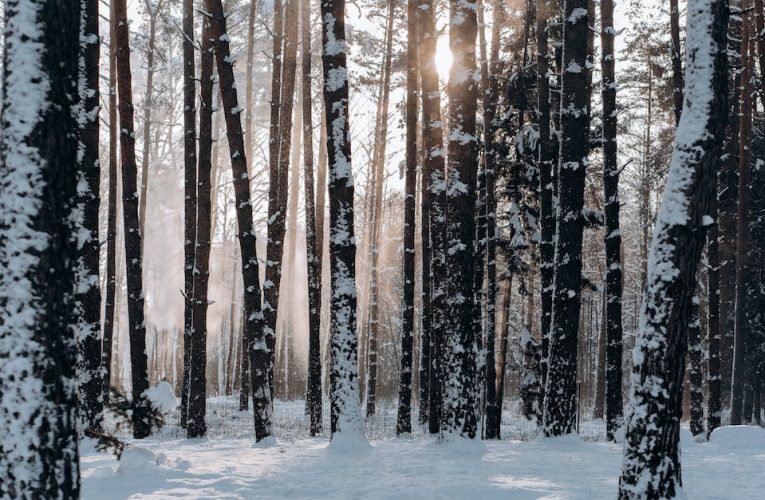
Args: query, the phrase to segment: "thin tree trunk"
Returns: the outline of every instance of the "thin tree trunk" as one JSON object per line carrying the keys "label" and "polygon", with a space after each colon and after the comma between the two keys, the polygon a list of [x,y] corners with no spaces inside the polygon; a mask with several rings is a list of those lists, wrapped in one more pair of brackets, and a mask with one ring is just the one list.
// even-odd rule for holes
{"label": "thin tree trunk", "polygon": [[253,159],[253,118],[254,112],[253,107],[254,93],[254,67],[255,45],[255,21],[257,13],[257,7],[259,3],[251,0],[248,16],[246,65],[245,126],[245,154],[249,161],[248,170],[250,177],[252,177]]}
{"label": "thin tree trunk", "polygon": [[717,198],[717,174],[712,177],[713,189],[713,195],[710,206],[710,216],[714,219],[708,229],[707,240],[707,248],[708,268],[707,272],[708,304],[708,336],[709,340],[708,351],[708,384],[706,437],[708,439],[712,432],[721,425],[722,402],[721,398],[720,329],[719,261],[718,234],[719,216]]}
{"label": "thin tree trunk", "polygon": [[[741,66],[741,98],[740,105],[738,199],[736,223],[737,237],[736,241],[735,284],[735,313],[734,346],[731,399],[731,425],[739,425],[743,423],[742,407],[744,396],[744,387],[749,376],[748,372],[746,350],[747,350],[746,305],[747,294],[745,290],[748,244],[748,223],[751,158],[752,118],[752,45],[750,41],[752,23],[749,14],[743,14],[742,23]],[[742,7],[746,8],[748,3],[744,0]]]}
{"label": "thin tree trunk", "polygon": [[211,223],[210,176],[211,170],[213,96],[214,42],[211,38],[209,17],[203,16],[201,41],[200,74],[199,142],[197,180],[197,224],[195,241],[193,287],[192,344],[190,370],[189,397],[187,424],[187,438],[197,438],[205,436],[207,429],[205,420],[206,414],[207,321],[209,273],[210,269]]}
{"label": "thin tree trunk", "polygon": [[144,392],[149,388],[145,339],[146,329],[144,319],[144,301],[141,251],[142,247],[138,215],[137,178],[137,167],[135,155],[135,136],[134,129],[128,22],[126,4],[125,0],[115,0],[112,5],[115,10],[115,35],[119,101],[121,159],[123,216],[127,286],[133,407],[132,422],[134,439],[149,437],[151,428],[148,416],[149,407],[145,400]]}
{"label": "thin tree trunk", "polygon": [[[678,494],[681,484],[679,448],[680,420],[682,413],[682,386],[693,294],[696,286],[696,272],[705,238],[705,221],[713,195],[712,179],[720,164],[721,142],[725,129],[727,74],[727,6],[725,0],[691,0],[688,5],[685,107],[677,132],[665,192],[655,225],[641,316],[641,326],[636,342],[631,392],[631,412],[627,420],[626,440],[619,498],[671,498]],[[653,444],[648,450],[644,445],[648,442]]]}
{"label": "thin tree trunk", "polygon": [[145,0],[145,4],[149,17],[149,29],[146,59],[146,67],[147,73],[146,88],[143,106],[143,142],[141,184],[141,193],[139,203],[139,217],[141,234],[145,242],[145,228],[148,182],[148,174],[151,160],[150,156],[151,118],[153,103],[153,80],[154,76],[156,36],[158,15],[164,0],[157,0],[156,8],[152,9],[150,0]]}
{"label": "thin tree trunk", "polygon": [[684,83],[683,78],[682,59],[680,36],[678,0],[670,0],[670,28],[672,55],[672,74],[673,96],[673,107],[675,119],[675,125],[679,124],[681,114],[683,107],[683,91]]}
{"label": "thin tree trunk", "polygon": [[588,19],[587,0],[570,0],[565,3],[563,30],[563,65],[561,97],[561,139],[558,182],[558,205],[556,223],[552,317],[550,332],[549,356],[544,401],[544,431],[547,437],[573,433],[576,419],[576,402],[577,346],[580,314],[583,222],[582,215],[586,168],[587,138],[587,76],[586,72]]}
{"label": "thin tree trunk", "polygon": [[80,154],[77,177],[79,182],[87,188],[78,190],[77,204],[78,224],[82,230],[77,267],[78,284],[74,300],[77,311],[77,334],[79,347],[78,370],[80,401],[79,409],[80,419],[83,429],[100,429],[103,418],[103,389],[101,367],[102,360],[100,330],[101,295],[99,283],[99,256],[100,250],[99,229],[100,179],[99,146],[99,70],[100,40],[98,34],[98,0],[84,0],[81,4],[79,73],[79,134]]}
{"label": "thin tree trunk", "polygon": [[397,424],[396,431],[398,435],[411,433],[412,364],[413,360],[415,269],[415,217],[417,162],[417,39],[415,16],[419,0],[408,0],[407,5],[406,94],[406,156],[403,255],[403,297],[401,339],[401,358],[399,380]]}
{"label": "thin tree trunk", "polygon": [[500,316],[498,324],[498,330],[500,337],[499,349],[496,358],[496,371],[497,375],[496,379],[498,407],[499,411],[499,419],[501,423],[501,412],[504,399],[505,385],[506,362],[509,339],[509,312],[512,295],[512,274],[507,274],[505,280],[505,290],[503,294],[500,309]]}
{"label": "thin tree trunk", "polygon": [[118,140],[116,72],[116,46],[114,33],[115,19],[114,9],[110,9],[109,64],[109,158],[106,251],[106,277],[103,324],[102,357],[101,363],[103,376],[103,393],[104,403],[108,402],[111,388],[111,371],[113,348],[114,328],[116,317],[116,303],[117,223],[117,194],[118,164]]}
{"label": "thin tree trunk", "polygon": [[620,224],[619,171],[617,161],[617,118],[616,95],[613,10],[613,0],[601,0],[601,36],[602,56],[601,65],[603,77],[602,88],[603,116],[604,209],[605,215],[606,278],[605,300],[606,364],[605,370],[607,435],[610,440],[614,440],[615,431],[622,425],[623,411],[622,384],[622,290],[621,233]]}
{"label": "thin tree trunk", "polygon": [[704,435],[703,394],[703,374],[702,363],[704,352],[701,337],[701,328],[699,308],[701,303],[698,294],[692,298],[691,315],[691,319],[688,328],[688,346],[689,364],[688,369],[689,373],[690,427],[691,433],[695,436]]}
{"label": "thin tree trunk", "polygon": [[255,434],[258,442],[271,435],[271,417],[272,399],[269,376],[270,352],[265,336],[261,300],[256,242],[250,197],[250,185],[245,154],[240,111],[236,89],[229,40],[226,27],[226,21],[221,0],[205,0],[205,6],[210,16],[210,37],[215,40],[214,50],[222,97],[223,113],[225,117],[236,200],[238,236],[240,248],[244,293],[243,313],[244,317],[243,334],[250,360],[250,380],[252,393]]}
{"label": "thin tree trunk", "polygon": [[449,43],[453,58],[448,85],[449,107],[449,125],[447,177],[448,249],[446,262],[448,295],[448,326],[445,337],[444,366],[447,376],[444,382],[444,413],[441,427],[444,434],[474,439],[477,429],[477,410],[479,391],[476,385],[476,368],[477,352],[474,325],[473,289],[475,221],[474,217],[477,164],[476,109],[478,93],[475,44],[477,29],[475,1],[450,0]]}
{"label": "thin tree trunk", "polygon": [[181,426],[185,428],[187,416],[193,329],[193,272],[196,236],[196,222],[197,184],[196,173],[197,163],[196,140],[196,114],[194,42],[193,0],[183,0],[183,95],[184,111],[183,115],[184,135],[184,295],[183,377],[181,400]]}
{"label": "thin tree trunk", "polygon": [[331,389],[331,429],[333,441],[342,436],[344,441],[355,441],[364,438],[363,420],[358,402],[358,370],[356,320],[356,297],[354,220],[353,215],[354,192],[349,127],[349,90],[346,58],[345,17],[345,0],[328,0],[321,3],[322,32],[322,55],[324,82],[323,95],[328,127],[333,133],[327,137],[330,213],[331,321],[330,325],[331,353],[330,381]]}

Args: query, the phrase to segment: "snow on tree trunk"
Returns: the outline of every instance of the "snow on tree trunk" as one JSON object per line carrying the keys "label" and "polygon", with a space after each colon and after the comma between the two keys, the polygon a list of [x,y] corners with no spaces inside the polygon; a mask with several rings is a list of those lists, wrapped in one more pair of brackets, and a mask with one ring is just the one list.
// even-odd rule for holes
{"label": "snow on tree trunk", "polygon": [[717,174],[712,178],[713,188],[713,193],[709,212],[712,222],[708,229],[707,238],[707,258],[708,262],[707,277],[707,317],[708,339],[707,381],[708,390],[706,434],[707,440],[712,432],[721,425],[722,403],[721,399],[720,352],[720,317],[719,272],[718,223],[717,184]]}
{"label": "snow on tree trunk", "polygon": [[601,36],[602,56],[601,65],[603,77],[602,88],[603,114],[603,138],[605,242],[606,253],[605,290],[605,307],[606,363],[605,370],[607,437],[612,440],[617,429],[621,426],[623,415],[622,380],[622,279],[621,244],[619,182],[619,173],[617,161],[617,117],[614,44],[615,32],[613,22],[613,0],[602,0],[601,5]]}
{"label": "snow on tree trunk", "polygon": [[403,256],[403,298],[401,336],[401,358],[399,378],[399,389],[397,423],[396,435],[411,433],[412,366],[413,362],[414,316],[415,270],[415,215],[417,164],[417,50],[416,13],[418,0],[407,0],[406,94],[406,157]]}
{"label": "snow on tree trunk", "polygon": [[262,309],[255,233],[250,196],[250,184],[245,153],[241,119],[241,108],[238,103],[233,67],[234,61],[230,52],[230,41],[221,0],[205,0],[205,6],[210,18],[210,36],[214,41],[214,50],[221,91],[223,107],[220,111],[225,118],[234,185],[238,233],[244,289],[243,326],[243,335],[249,357],[254,422],[256,441],[260,441],[272,435],[272,395],[269,375],[271,354],[268,346]]}
{"label": "snow on tree trunk", "polygon": [[81,0],[79,76],[79,115],[78,194],[75,219],[79,250],[77,276],[78,281],[74,300],[77,313],[77,333],[79,348],[78,360],[80,404],[79,411],[83,428],[97,429],[101,427],[103,416],[103,384],[100,322],[101,298],[99,283],[99,254],[100,250],[98,214],[100,199],[99,128],[99,63],[100,43],[98,33],[98,0]]}
{"label": "snow on tree trunk", "polygon": [[687,16],[685,106],[676,134],[671,163],[661,206],[656,219],[648,265],[647,286],[644,293],[639,330],[633,354],[633,370],[620,491],[620,498],[663,498],[676,496],[682,486],[679,456],[680,419],[682,414],[682,390],[688,327],[690,322],[692,299],[696,283],[696,270],[701,254],[713,191],[713,178],[720,164],[721,140],[725,126],[727,62],[726,58],[728,9],[725,0],[690,0]]}
{"label": "snow on tree trunk", "polygon": [[477,28],[476,5],[474,0],[450,0],[449,44],[453,58],[447,90],[449,98],[449,122],[447,180],[447,229],[446,260],[448,296],[447,301],[448,325],[445,332],[444,351],[444,404],[441,428],[445,436],[460,436],[473,439],[476,435],[479,397],[477,374],[477,350],[474,325],[474,278],[475,198],[477,163],[476,109],[478,93],[478,74],[475,57]]}
{"label": "snow on tree trunk", "polygon": [[77,275],[79,234],[70,224],[79,188],[77,124],[74,107],[78,93],[78,57],[80,42],[81,0],[7,0],[4,5],[4,44],[3,91],[0,158],[0,302],[0,420],[0,498],[79,498],[80,490],[77,424],[77,323],[79,319],[74,307],[76,286],[82,284]]}
{"label": "snow on tree trunk", "polygon": [[134,109],[132,101],[132,91],[128,18],[125,0],[115,0],[113,4],[116,19],[115,34],[117,69],[119,97],[119,110],[122,186],[123,218],[125,249],[128,315],[133,407],[132,421],[134,438],[144,438],[149,436],[151,430],[148,415],[149,407],[144,398],[144,393],[149,387],[145,337],[143,278],[141,249],[142,249],[138,212],[137,169],[135,149]]}
{"label": "snow on tree trunk", "polygon": [[196,148],[196,88],[194,34],[194,11],[193,0],[184,0],[183,5],[183,93],[184,111],[183,116],[184,136],[184,296],[183,376],[181,402],[181,426],[186,427],[190,376],[191,353],[193,340],[193,277],[194,259],[196,235],[196,182],[197,153]]}
{"label": "snow on tree trunk", "polygon": [[435,4],[432,0],[420,0],[417,16],[419,42],[418,47],[418,57],[421,80],[423,154],[422,179],[424,190],[422,214],[426,216],[430,243],[429,282],[431,311],[427,372],[428,382],[428,429],[431,434],[439,433],[443,404],[443,342],[446,322],[445,217],[446,211],[443,130],[439,81],[435,61],[437,39],[434,8]]}
{"label": "snow on tree trunk", "polygon": [[[313,437],[322,431],[322,374],[320,337],[321,317],[321,293],[322,287],[319,257],[321,253],[317,243],[316,220],[316,209],[314,187],[313,136],[312,102],[311,97],[311,51],[310,0],[303,0],[300,11],[301,21],[302,65],[302,106],[305,207],[306,235],[306,249],[309,319],[309,345],[306,399],[308,413],[310,417],[310,432]],[[323,203],[319,210],[323,211]]]}
{"label": "snow on tree trunk", "polygon": [[703,408],[703,371],[702,364],[704,353],[701,336],[701,325],[699,313],[700,300],[697,294],[692,298],[691,315],[691,319],[688,327],[689,387],[690,413],[689,417],[691,433],[695,436],[704,435]]}
{"label": "snow on tree trunk", "polygon": [[356,288],[355,265],[356,244],[354,233],[354,189],[349,128],[349,90],[346,58],[345,19],[345,0],[321,0],[322,35],[322,60],[324,80],[323,90],[324,106],[327,120],[328,184],[330,207],[330,234],[329,238],[331,287],[330,314],[330,360],[331,430],[334,441],[341,436],[341,441],[350,442],[365,440],[363,420],[358,399],[358,368],[356,318]]}
{"label": "snow on tree trunk", "polygon": [[200,74],[199,143],[197,177],[196,231],[193,273],[192,299],[193,304],[192,319],[192,343],[190,363],[187,426],[187,437],[192,438],[203,437],[206,433],[206,376],[208,288],[210,267],[209,262],[211,239],[211,215],[210,182],[212,155],[212,136],[214,49],[214,42],[211,38],[209,17],[203,16],[201,41]]}
{"label": "snow on tree trunk", "polygon": [[556,208],[556,220],[552,316],[550,327],[547,375],[545,383],[543,425],[546,436],[556,436],[573,432],[576,420],[576,402],[577,346],[580,310],[582,277],[582,241],[584,222],[582,215],[586,169],[588,164],[587,153],[587,61],[588,0],[566,0],[563,16],[562,92],[560,109],[561,133],[558,184],[558,204]]}

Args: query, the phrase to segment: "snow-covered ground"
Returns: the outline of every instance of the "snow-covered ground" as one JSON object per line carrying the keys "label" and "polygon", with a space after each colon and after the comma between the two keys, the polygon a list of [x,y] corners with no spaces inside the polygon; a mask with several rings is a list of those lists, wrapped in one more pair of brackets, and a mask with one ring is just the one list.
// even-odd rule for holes
{"label": "snow-covered ground", "polygon": [[[565,438],[510,441],[442,444],[427,438],[375,440],[369,448],[342,452],[331,447],[326,438],[306,439],[260,447],[248,439],[212,438],[200,440],[170,439],[147,439],[129,449],[121,462],[109,455],[83,449],[83,495],[85,499],[154,498],[386,498],[395,499],[418,498],[511,498],[515,499],[550,498],[580,499],[615,498],[621,461],[621,446],[599,442],[585,442],[575,436]],[[709,443],[695,443],[685,428],[682,437],[682,462],[685,493],[689,499],[756,499],[765,496],[765,431],[759,428],[722,428]]]}

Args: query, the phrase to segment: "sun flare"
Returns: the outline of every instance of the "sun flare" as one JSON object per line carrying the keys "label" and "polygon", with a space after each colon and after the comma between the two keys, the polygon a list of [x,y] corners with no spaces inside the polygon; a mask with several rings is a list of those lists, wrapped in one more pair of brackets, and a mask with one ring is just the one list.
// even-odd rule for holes
{"label": "sun flare", "polygon": [[449,72],[451,67],[453,58],[450,50],[448,37],[442,36],[437,43],[435,58],[435,63],[437,71],[441,80],[445,80],[448,79]]}

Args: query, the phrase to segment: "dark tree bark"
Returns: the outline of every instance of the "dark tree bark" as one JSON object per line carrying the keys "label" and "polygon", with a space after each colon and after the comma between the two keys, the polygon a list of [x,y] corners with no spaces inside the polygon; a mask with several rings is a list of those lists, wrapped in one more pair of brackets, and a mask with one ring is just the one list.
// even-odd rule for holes
{"label": "dark tree bark", "polygon": [[209,261],[211,241],[211,182],[212,138],[214,47],[214,42],[210,37],[210,19],[203,15],[201,43],[200,76],[199,147],[198,151],[196,232],[194,257],[192,331],[192,344],[190,365],[189,402],[187,421],[187,438],[202,438],[206,433],[206,348],[209,269]]}
{"label": "dark tree bark", "polygon": [[255,45],[255,19],[256,21],[258,2],[250,2],[248,18],[246,66],[245,127],[245,150],[246,156],[249,160],[249,175],[252,176],[253,134],[253,118],[254,112],[253,107],[254,93],[254,60],[256,48]]}
{"label": "dark tree bark", "polygon": [[540,230],[539,261],[541,283],[540,292],[542,345],[541,364],[540,368],[543,388],[546,383],[550,328],[552,313],[552,298],[555,220],[553,208],[553,196],[554,184],[558,180],[553,178],[554,163],[553,158],[554,154],[550,123],[551,118],[549,73],[550,69],[548,41],[549,28],[548,23],[551,7],[548,0],[541,0],[537,9],[537,83],[538,95],[537,108],[539,132],[540,223]]}
{"label": "dark tree bark", "polygon": [[0,431],[3,435],[0,456],[0,498],[78,498],[80,494],[79,460],[77,426],[77,337],[71,326],[77,322],[73,294],[77,285],[77,230],[70,222],[78,190],[77,168],[78,140],[74,107],[77,103],[81,0],[6,1],[4,7],[3,95],[0,145],[0,269],[0,351],[4,360],[0,365]]}
{"label": "dark tree bark", "polygon": [[[761,75],[765,69],[765,13],[763,5],[763,0],[754,0],[754,12],[753,12],[756,41],[760,72]],[[762,81],[761,80],[759,92],[763,107],[765,110],[765,93]]]}
{"label": "dark tree bark", "polygon": [[606,280],[605,298],[606,368],[605,366],[607,435],[610,440],[614,440],[614,434],[622,422],[623,409],[622,390],[622,285],[621,234],[619,217],[620,203],[618,186],[619,180],[619,171],[617,161],[617,118],[614,41],[615,33],[613,22],[613,0],[602,0],[601,5],[602,87],[603,117],[604,206],[605,218]]}
{"label": "dark tree bark", "polygon": [[505,285],[505,289],[502,296],[502,301],[500,307],[500,315],[498,325],[498,330],[500,337],[499,347],[496,358],[497,386],[497,393],[499,414],[501,423],[501,413],[504,396],[506,365],[507,354],[509,341],[509,317],[512,294],[512,274],[507,273],[504,279]]}
{"label": "dark tree bark", "polygon": [[197,182],[196,173],[197,163],[196,140],[196,92],[194,40],[193,0],[183,0],[183,93],[184,111],[183,115],[184,137],[184,296],[183,378],[181,400],[181,426],[185,428],[187,416],[193,331],[193,277],[196,231]]}
{"label": "dark tree bark", "polygon": [[99,254],[100,250],[99,231],[100,177],[99,148],[99,70],[100,40],[98,34],[98,0],[86,0],[81,3],[81,17],[79,95],[79,138],[81,155],[78,164],[78,182],[87,189],[78,190],[76,226],[79,230],[78,282],[74,299],[77,310],[77,336],[80,350],[78,360],[80,402],[79,407],[80,419],[83,429],[100,429],[103,418],[103,379],[101,364],[102,359],[100,331],[101,294],[99,283]]}
{"label": "dark tree bark", "polygon": [[[741,425],[745,417],[742,412],[745,385],[748,379],[747,354],[746,302],[747,298],[745,286],[748,246],[748,221],[751,160],[752,118],[752,65],[751,22],[750,13],[742,14],[741,70],[741,93],[739,123],[739,153],[738,198],[736,221],[735,303],[734,347],[731,398],[731,425]],[[749,2],[742,0],[742,7],[748,7]]]}
{"label": "dark tree bark", "polygon": [[[317,242],[316,225],[316,212],[314,188],[313,142],[313,128],[311,86],[311,51],[310,0],[302,0],[300,8],[302,55],[301,67],[302,73],[302,109],[303,139],[305,206],[306,236],[306,248],[309,316],[309,349],[306,399],[310,421],[310,432],[312,436],[320,435],[322,428],[322,374],[320,337],[321,315],[321,283],[320,260],[321,250]],[[323,203],[319,209],[323,212]]]}
{"label": "dark tree bark", "polygon": [[101,349],[102,354],[103,386],[102,391],[104,402],[108,401],[111,384],[111,369],[113,345],[113,338],[115,319],[117,227],[117,194],[118,162],[118,140],[116,72],[116,47],[114,33],[115,20],[114,9],[110,9],[109,64],[109,156],[108,189],[106,259],[106,272],[103,327],[103,337]]}
{"label": "dark tree bark", "polygon": [[486,356],[484,382],[485,406],[484,412],[486,420],[485,439],[500,439],[501,399],[497,397],[496,384],[496,358],[495,353],[497,276],[496,275],[496,180],[497,154],[494,135],[496,126],[495,121],[496,110],[499,94],[499,59],[500,35],[504,20],[504,13],[501,1],[493,1],[493,9],[492,40],[488,59],[482,69],[483,116],[484,136],[484,170],[485,188],[484,213],[486,224],[486,253],[485,257],[486,275],[486,297],[484,334]]}
{"label": "dark tree bark", "polygon": [[445,333],[444,352],[444,411],[441,427],[443,434],[474,438],[477,430],[477,407],[479,402],[476,372],[477,350],[473,320],[475,312],[473,275],[474,271],[475,205],[477,162],[476,110],[478,93],[475,43],[477,32],[476,1],[450,0],[450,18],[449,43],[453,58],[447,90],[449,97],[449,120],[447,186],[447,252],[446,263],[448,296],[447,300],[448,326]]}
{"label": "dark tree bark", "polygon": [[588,19],[587,0],[570,0],[565,3],[563,30],[563,58],[561,106],[561,138],[558,183],[558,205],[556,224],[552,317],[550,333],[548,365],[544,401],[544,431],[546,436],[556,436],[573,432],[576,420],[576,394],[577,348],[581,295],[581,285],[583,220],[582,216],[587,152],[587,76],[586,72]]}
{"label": "dark tree bark", "polygon": [[435,27],[434,1],[430,0],[421,0],[420,7],[417,11],[418,34],[419,38],[418,55],[422,89],[422,120],[424,157],[422,171],[422,179],[428,196],[423,196],[423,214],[427,214],[430,245],[430,257],[431,327],[429,337],[428,398],[428,424],[430,434],[440,433],[443,404],[443,344],[446,321],[445,218],[446,211],[443,131],[439,82],[435,62],[437,38]]}
{"label": "dark tree bark", "polygon": [[396,431],[398,435],[411,433],[412,366],[413,362],[415,270],[415,208],[417,165],[417,28],[415,17],[419,0],[408,0],[407,5],[406,94],[406,157],[403,256],[403,297],[401,339],[401,354],[397,424]]}
{"label": "dark tree bark", "polygon": [[115,11],[115,35],[119,105],[123,216],[128,304],[128,314],[133,407],[132,421],[134,438],[138,439],[148,437],[151,430],[148,414],[149,406],[145,399],[144,393],[149,387],[145,341],[144,302],[142,269],[141,238],[138,215],[138,206],[137,169],[135,149],[134,109],[132,99],[132,92],[128,20],[125,0],[115,0],[111,6]]}
{"label": "dark tree bark", "polygon": [[707,257],[708,261],[707,280],[708,296],[707,300],[708,316],[707,323],[709,344],[708,345],[708,358],[707,383],[708,387],[706,436],[708,440],[712,432],[721,425],[722,402],[721,397],[720,334],[720,322],[719,267],[718,232],[719,216],[717,198],[717,174],[712,177],[713,194],[710,206],[710,217],[714,220],[708,229],[707,238]]}
{"label": "dark tree bark", "polygon": [[690,323],[688,327],[689,387],[690,411],[690,427],[691,433],[695,436],[704,435],[703,380],[703,372],[702,363],[704,355],[704,351],[701,338],[701,328],[699,306],[700,308],[700,300],[697,294],[692,300]]}
{"label": "dark tree bark", "polygon": [[679,122],[683,106],[683,89],[684,85],[682,63],[682,52],[680,38],[679,16],[678,0],[670,0],[670,29],[672,53],[672,74],[673,96],[673,107],[676,126]]}
{"label": "dark tree bark", "polygon": [[358,368],[356,322],[355,240],[353,211],[354,193],[349,126],[348,94],[349,90],[346,57],[345,18],[345,0],[321,0],[322,29],[323,97],[328,130],[333,132],[327,135],[328,169],[329,174],[330,230],[329,247],[330,253],[331,291],[330,309],[331,313],[330,335],[331,363],[330,369],[331,421],[331,431],[334,440],[340,435],[347,439],[363,439],[364,427],[358,400]]}
{"label": "dark tree bark", "polygon": [[692,0],[688,6],[685,104],[675,141],[666,188],[654,231],[641,316],[641,326],[636,342],[631,392],[631,412],[627,420],[626,440],[619,494],[621,498],[666,498],[675,496],[682,485],[678,445],[679,441],[685,357],[697,269],[705,239],[705,222],[713,196],[713,181],[720,164],[721,142],[726,122],[727,54],[727,30],[728,12],[726,0]]}
{"label": "dark tree bark", "polygon": [[222,97],[223,109],[226,124],[232,170],[237,211],[238,236],[241,256],[244,289],[243,332],[250,363],[250,381],[252,393],[255,434],[258,442],[271,435],[271,416],[272,400],[269,374],[270,360],[270,351],[267,344],[262,313],[256,241],[250,197],[250,185],[245,154],[240,112],[236,90],[229,40],[221,0],[205,0],[205,7],[210,16],[210,37],[215,41],[214,46],[215,57]]}

